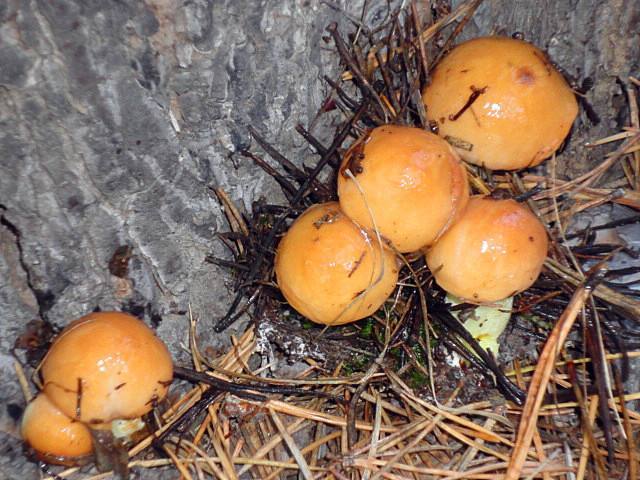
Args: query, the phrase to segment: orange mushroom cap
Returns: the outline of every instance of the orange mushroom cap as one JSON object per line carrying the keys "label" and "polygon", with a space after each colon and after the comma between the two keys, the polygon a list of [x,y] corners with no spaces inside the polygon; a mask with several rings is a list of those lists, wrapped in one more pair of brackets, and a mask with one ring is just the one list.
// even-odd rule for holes
{"label": "orange mushroom cap", "polygon": [[42,365],[42,374],[45,394],[69,417],[91,424],[105,423],[117,419],[128,419],[138,417],[150,411],[156,403],[164,397],[172,380],[173,370],[171,357],[165,344],[155,336],[154,332],[141,321],[130,315],[117,312],[100,312],[87,315],[69,324],[55,340]]}
{"label": "orange mushroom cap", "polygon": [[[466,204],[469,195],[466,171],[455,151],[447,143],[437,136],[418,128],[390,125],[384,125],[374,129],[350,149],[345,156],[338,178],[338,192],[341,209],[359,224],[370,229],[374,228],[373,218],[380,233],[401,252],[415,251],[434,242]],[[347,169],[353,174],[355,181],[346,173]]]}
{"label": "orange mushroom cap", "polygon": [[534,283],[540,272],[547,253],[548,241],[545,229],[537,217],[521,204],[511,199],[503,200],[477,196],[471,198],[463,214],[426,254],[427,263],[439,286],[451,294],[473,302],[491,302],[506,298],[526,289]]}
{"label": "orange mushroom cap", "polygon": [[381,249],[375,238],[360,228],[344,214],[336,201],[311,206],[294,222],[279,244],[275,261],[275,269],[278,285],[289,304],[304,316],[315,322],[328,325],[338,325],[355,321],[372,314],[384,303],[395,287],[398,275],[398,268],[395,255],[386,248]]}
{"label": "orange mushroom cap", "polygon": [[21,427],[21,435],[26,445],[32,449],[37,458],[48,463],[64,465],[73,465],[86,462],[92,451],[92,439],[88,428],[83,424],[70,418],[60,411],[44,394],[40,393],[29,403],[24,412]]}
{"label": "orange mushroom cap", "polygon": [[558,149],[569,132],[578,112],[576,97],[566,81],[550,62],[545,53],[527,42],[503,37],[485,37],[471,40],[457,46],[438,64],[432,73],[431,82],[422,93],[429,120],[436,122],[440,134],[453,144],[465,161],[492,169],[514,170],[537,165],[550,156]]}

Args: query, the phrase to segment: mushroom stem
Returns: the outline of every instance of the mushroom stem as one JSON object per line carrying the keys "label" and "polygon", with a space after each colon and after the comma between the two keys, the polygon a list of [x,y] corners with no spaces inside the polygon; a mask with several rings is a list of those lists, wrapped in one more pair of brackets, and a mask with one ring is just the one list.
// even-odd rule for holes
{"label": "mushroom stem", "polygon": [[129,480],[129,475],[128,460],[129,462],[128,452],[123,442],[115,437],[110,429],[90,429],[93,440],[95,461],[98,471],[103,472],[113,471],[114,477],[119,480]]}
{"label": "mushroom stem", "polygon": [[[451,311],[452,315],[458,319],[480,345],[486,350],[491,351],[495,358],[498,357],[500,345],[498,341],[500,336],[506,328],[511,316],[511,311],[514,297],[512,296],[503,300],[494,302],[489,305],[478,305],[465,310],[457,310]],[[448,293],[446,300],[453,305],[458,305],[464,301],[449,294]]]}

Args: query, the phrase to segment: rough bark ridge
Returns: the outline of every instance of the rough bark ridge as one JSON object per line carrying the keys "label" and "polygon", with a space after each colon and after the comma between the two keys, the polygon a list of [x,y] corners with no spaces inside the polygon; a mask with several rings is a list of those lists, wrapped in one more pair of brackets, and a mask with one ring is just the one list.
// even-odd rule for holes
{"label": "rough bark ridge", "polygon": [[[277,196],[273,182],[234,152],[250,143],[245,127],[250,123],[299,163],[311,154],[292,128],[298,122],[309,123],[324,95],[320,75],[336,71],[336,57],[324,48],[323,29],[332,20],[346,20],[318,0],[250,0],[136,1],[9,0],[0,3],[0,295],[0,367],[3,383],[0,387],[0,446],[0,475],[4,478],[36,478],[35,467],[25,465],[16,443],[16,420],[23,402],[15,377],[9,349],[28,320],[41,317],[60,325],[95,308],[126,309],[159,323],[159,332],[178,356],[186,330],[185,313],[189,304],[201,321],[204,345],[215,342],[206,327],[223,313],[230,296],[220,270],[204,261],[205,254],[221,249],[213,236],[225,226],[221,210],[207,188],[218,185],[247,206],[260,195]],[[625,118],[615,77],[638,72],[640,8],[635,0],[485,0],[466,35],[491,32],[496,26],[508,32],[523,31],[527,39],[548,48],[555,60],[578,78],[592,77],[596,86],[588,96],[605,122],[593,129],[585,121],[584,136],[615,130]],[[108,265],[115,251],[126,244],[133,249],[127,276]],[[382,19],[387,5],[383,0],[370,2],[369,17]],[[351,13],[359,14],[361,2],[344,2]],[[329,126],[315,131],[323,139],[331,135]]]}

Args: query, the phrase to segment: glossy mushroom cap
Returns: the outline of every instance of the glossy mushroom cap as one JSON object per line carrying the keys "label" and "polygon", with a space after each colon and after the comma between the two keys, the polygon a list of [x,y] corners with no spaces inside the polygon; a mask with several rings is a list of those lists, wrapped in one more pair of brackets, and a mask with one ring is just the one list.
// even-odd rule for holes
{"label": "glossy mushroom cap", "polygon": [[[466,204],[469,195],[466,172],[456,153],[447,143],[437,136],[418,128],[386,125],[374,129],[347,152],[338,175],[338,193],[341,207],[347,215],[361,225],[373,230],[372,215],[381,234],[401,252],[415,251],[434,242]],[[354,175],[356,182],[346,174],[346,168]]]}
{"label": "glossy mushroom cap", "polygon": [[506,298],[526,289],[534,283],[540,272],[547,253],[548,241],[545,229],[537,217],[524,206],[513,200],[498,200],[487,197],[472,197],[463,214],[426,254],[427,263],[437,282],[447,292],[472,302],[492,302]]}
{"label": "glossy mushroom cap", "polygon": [[41,370],[45,393],[67,416],[92,425],[119,419],[128,419],[138,417],[150,411],[166,394],[173,375],[172,360],[165,344],[155,336],[154,332],[141,321],[130,315],[117,312],[100,312],[90,314],[69,324],[55,340],[45,358]]}
{"label": "glossy mushroom cap", "polygon": [[52,403],[44,394],[40,393],[29,403],[24,412],[21,427],[21,435],[26,445],[38,459],[48,463],[64,465],[73,465],[86,463],[92,453],[92,439],[89,430],[85,425],[66,416],[57,408]]}
{"label": "glossy mushroom cap", "polygon": [[430,85],[424,89],[423,98],[429,120],[436,122],[440,134],[456,147],[465,161],[496,170],[514,170],[537,165],[550,156],[558,149],[569,132],[578,112],[578,107],[574,94],[565,80],[550,62],[545,53],[525,41],[499,37],[485,37],[468,41],[454,48],[437,66],[433,72]]}
{"label": "glossy mushroom cap", "polygon": [[394,254],[386,248],[381,250],[377,240],[353,223],[341,210],[335,201],[310,207],[294,222],[279,244],[275,262],[275,270],[278,284],[283,294],[291,306],[307,318],[315,322],[328,325],[338,325],[352,322],[373,314],[384,302],[395,288],[398,276],[398,268]]}

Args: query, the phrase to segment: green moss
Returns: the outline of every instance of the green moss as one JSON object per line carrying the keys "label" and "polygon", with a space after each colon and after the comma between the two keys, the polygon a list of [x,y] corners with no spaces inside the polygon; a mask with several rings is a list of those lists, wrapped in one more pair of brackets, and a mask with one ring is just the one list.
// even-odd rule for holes
{"label": "green moss", "polygon": [[404,351],[400,348],[399,347],[395,347],[390,349],[389,348],[388,355],[391,357],[399,361],[403,358]]}
{"label": "green moss", "polygon": [[372,338],[374,331],[374,321],[372,318],[368,318],[364,320],[363,320],[361,328],[359,335],[361,338],[368,339]]}
{"label": "green moss", "polygon": [[550,330],[553,328],[553,324],[539,316],[528,313],[519,315],[523,320],[531,323],[541,330]]}
{"label": "green moss", "polygon": [[345,376],[349,376],[355,373],[361,372],[365,371],[369,363],[369,356],[362,354],[354,354],[349,361],[345,362],[343,368],[343,372]]}
{"label": "green moss", "polygon": [[424,351],[421,346],[417,343],[415,343],[411,348],[417,362],[424,366],[426,365],[427,359]]}
{"label": "green moss", "polygon": [[422,388],[427,385],[429,380],[428,376],[423,373],[419,369],[412,368],[408,374],[407,382],[410,387],[417,390]]}

